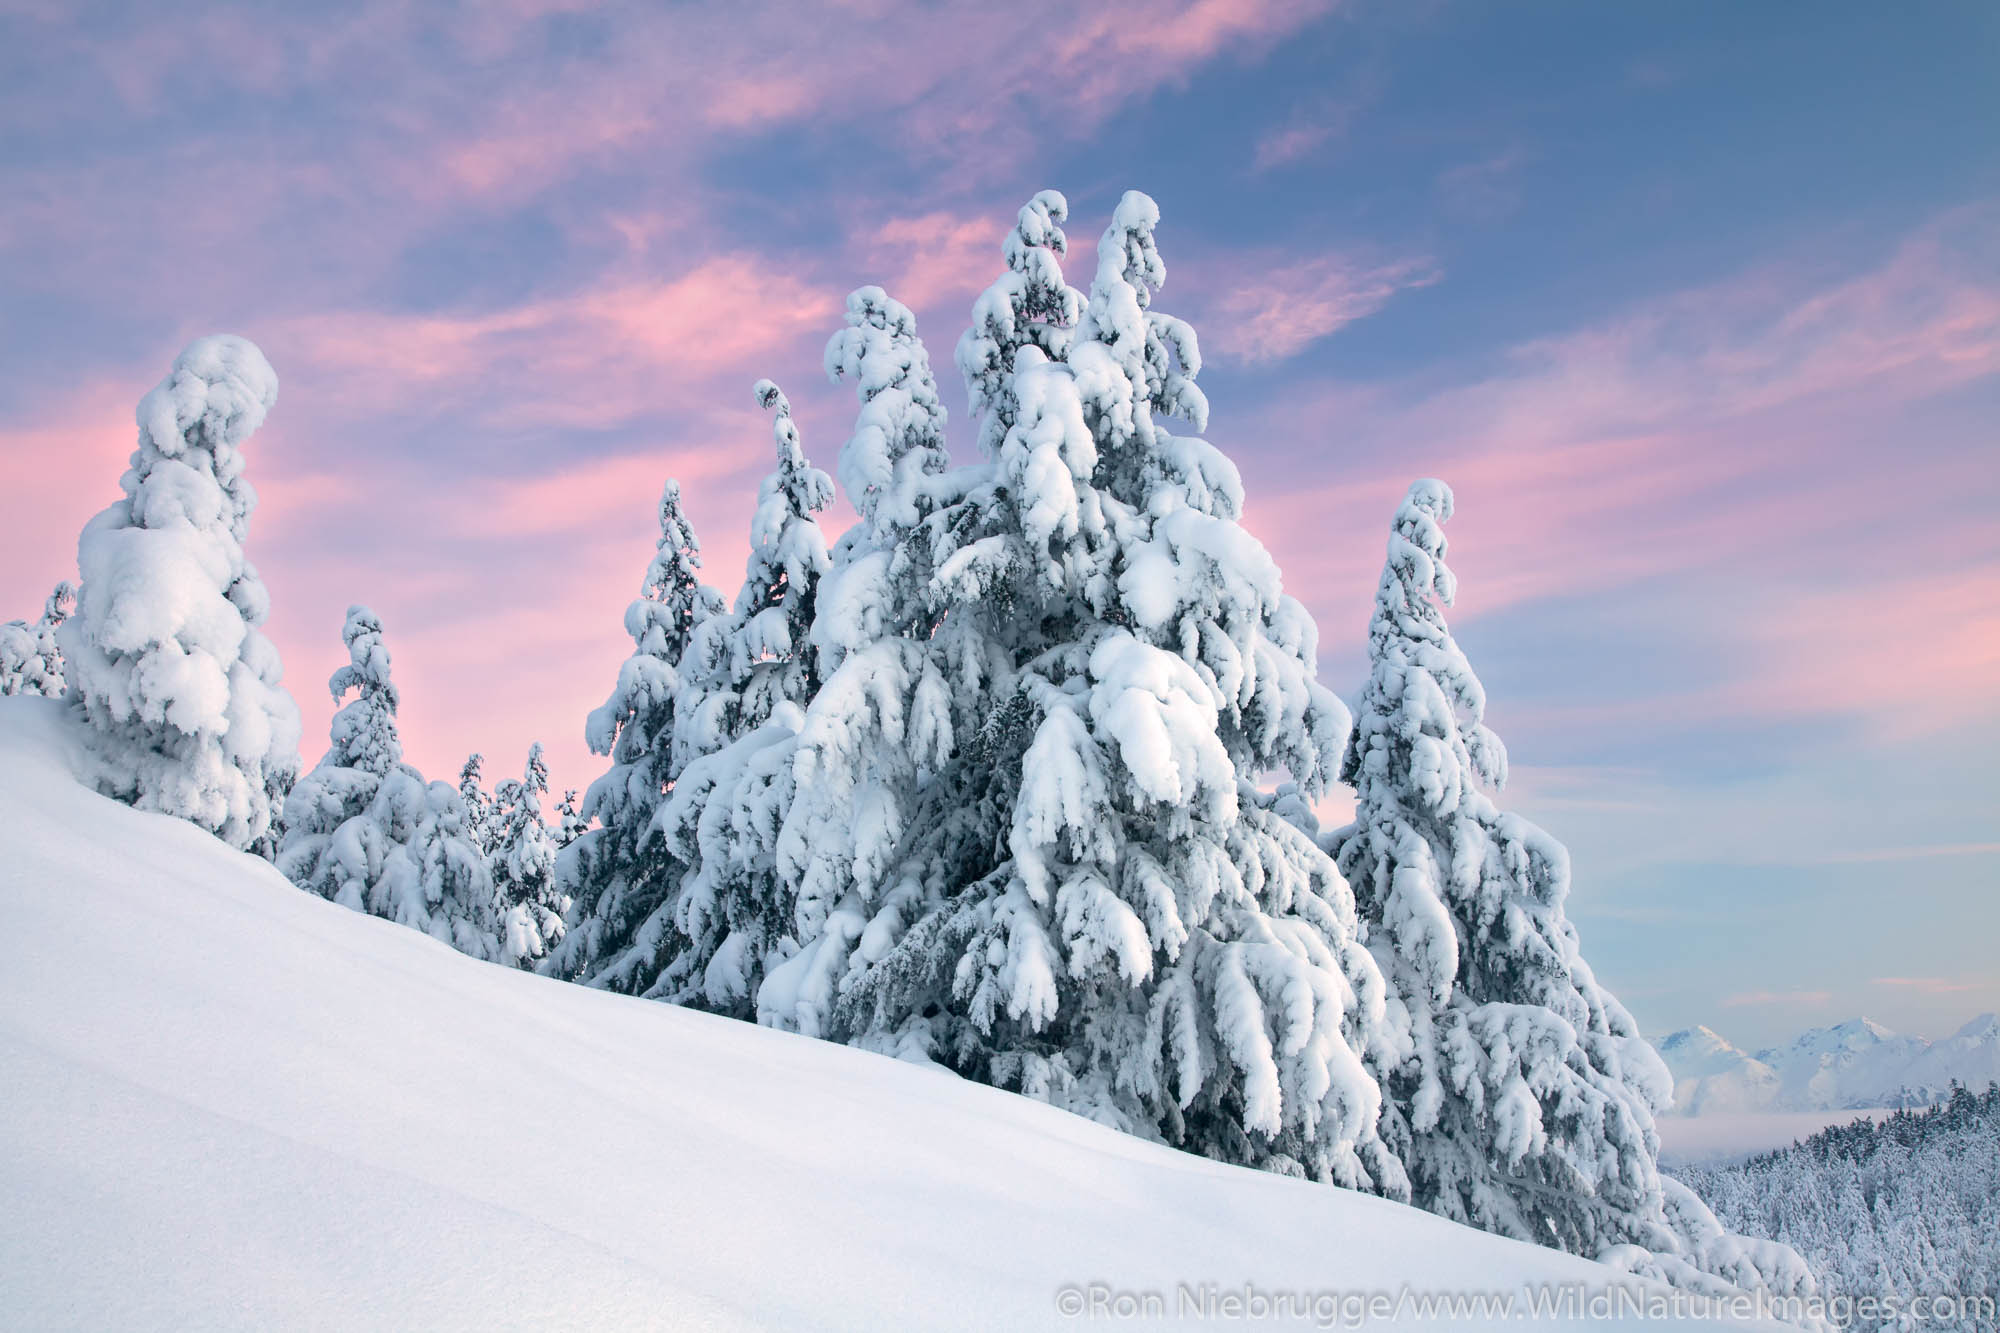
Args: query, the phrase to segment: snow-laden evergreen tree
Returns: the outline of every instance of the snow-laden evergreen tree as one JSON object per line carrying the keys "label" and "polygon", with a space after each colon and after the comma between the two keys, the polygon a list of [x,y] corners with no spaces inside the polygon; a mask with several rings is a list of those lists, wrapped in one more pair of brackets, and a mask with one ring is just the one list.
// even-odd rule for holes
{"label": "snow-laden evergreen tree", "polygon": [[421,931],[466,954],[487,961],[508,961],[503,924],[489,866],[471,831],[463,798],[453,784],[440,780],[429,783],[421,817],[408,843],[392,852],[384,879],[384,899],[370,911]]}
{"label": "snow-laden evergreen tree", "polygon": [[521,780],[503,780],[493,793],[489,823],[492,842],[488,857],[500,919],[500,961],[531,970],[561,938],[567,904],[554,884],[554,863],[560,844],[542,814],[541,798],[548,791],[548,777],[541,744],[532,744]]}
{"label": "snow-laden evergreen tree", "polygon": [[464,810],[468,837],[490,857],[496,846],[496,833],[492,825],[495,796],[483,789],[483,755],[479,753],[470,754],[461,769],[458,790]]}
{"label": "snow-laden evergreen tree", "polygon": [[[1064,199],[1047,191],[1028,204],[1002,250],[1008,270],[979,300],[959,353],[989,463],[939,476],[920,464],[872,504],[871,532],[841,545],[815,641],[845,646],[806,715],[779,844],[781,870],[798,884],[798,953],[768,976],[757,1001],[763,1020],[923,1059],[1218,1158],[1400,1193],[1403,1175],[1375,1134],[1380,1094],[1367,1062],[1401,1056],[1380,973],[1357,938],[1353,901],[1330,859],[1253,784],[1281,769],[1310,797],[1332,781],[1348,721],[1343,706],[1313,678],[1317,633],[1265,550],[1240,526],[1243,492],[1234,466],[1205,441],[1166,430],[1169,415],[1206,428],[1193,331],[1150,307],[1163,278],[1151,199],[1127,193],[1102,241],[1088,299],[1062,282]],[[899,405],[902,438],[926,448],[942,413]],[[881,465],[843,458],[841,475],[883,476]]]}
{"label": "snow-laden evergreen tree", "polygon": [[681,678],[691,686],[692,706],[684,706],[676,717],[676,756],[682,766],[761,726],[781,703],[803,705],[818,691],[818,657],[810,641],[818,585],[830,562],[825,539],[814,516],[832,503],[832,479],[806,460],[788,399],[771,380],[760,380],[752,389],[758,405],[772,411],[777,467],[760,484],[746,574],[730,615],[710,618],[695,630]]}
{"label": "snow-laden evergreen tree", "polygon": [[[829,340],[823,362],[830,380],[851,382],[860,400],[860,413],[838,462],[839,479],[863,524],[854,531],[857,539],[867,539],[871,555],[894,555],[897,535],[916,526],[933,509],[931,488],[950,465],[944,435],[947,416],[911,311],[877,286],[857,288],[846,300],[846,325]],[[880,634],[865,615],[834,615],[823,619],[831,627],[860,619],[870,639]],[[837,640],[819,645],[823,654],[843,645]],[[841,563],[845,572],[861,562],[851,555]]]}
{"label": "snow-laden evergreen tree", "polygon": [[380,619],[365,606],[350,606],[341,632],[350,660],[329,677],[329,689],[340,706],[332,719],[328,753],[293,786],[284,803],[276,864],[296,885],[348,907],[420,930],[478,958],[495,959],[501,954],[500,926],[484,858],[466,827],[464,806],[457,791],[444,782],[427,784],[418,769],[403,761],[397,722],[398,697]]}
{"label": "snow-laden evergreen tree", "polygon": [[257,496],[243,475],[243,447],[277,398],[277,378],[258,348],[240,337],[202,337],[183,351],[169,375],[138,406],[139,443],[120,482],[124,495],[88,522],[78,541],[80,589],[76,614],[57,629],[72,700],[88,723],[99,789],[130,804],[186,818],[240,848],[269,851],[274,815],[299,768],[300,717],[282,684],[279,655],[260,630],[268,611],[268,595],[242,549]]}
{"label": "snow-laden evergreen tree", "polygon": [[387,916],[408,915],[391,902],[387,881],[392,856],[407,847],[427,813],[428,795],[421,773],[403,761],[396,720],[399,699],[380,620],[366,606],[350,606],[341,632],[350,659],[329,677],[329,690],[339,707],[331,721],[329,751],[292,788],[283,805],[276,867],[298,886],[358,911]]}
{"label": "snow-laden evergreen tree", "polygon": [[1410,1057],[1385,1078],[1384,1136],[1409,1171],[1414,1203],[1464,1224],[1702,1285],[1683,1270],[1691,1263],[1741,1285],[1791,1289],[1808,1280],[1796,1255],[1731,1239],[1690,1193],[1660,1179],[1654,1115],[1671,1100],[1671,1078],[1622,1005],[1594,980],[1564,909],[1571,873],[1566,848],[1536,825],[1497,808],[1484,790],[1505,783],[1506,751],[1484,723],[1484,690],[1446,627],[1442,610],[1456,595],[1442,524],[1452,515],[1452,493],[1441,481],[1415,482],[1396,514],[1369,634],[1371,672],[1341,775],[1357,792],[1355,821],[1326,838],[1370,926],[1370,942],[1410,1023]]}
{"label": "snow-laden evergreen tree", "polygon": [[581,815],[579,793],[574,789],[566,789],[557,806],[557,824],[556,835],[558,851],[572,842],[581,834],[585,826]]}
{"label": "snow-laden evergreen tree", "polygon": [[832,480],[806,460],[787,397],[772,382],[762,379],[752,390],[759,405],[772,411],[776,466],[760,486],[745,577],[730,615],[710,618],[697,629],[683,664],[676,742],[681,766],[673,790],[655,818],[667,851],[683,868],[675,889],[631,936],[630,945],[589,979],[594,984],[751,1018],[754,992],[771,954],[788,952],[791,898],[777,878],[774,854],[777,812],[789,791],[790,762],[801,713],[819,688],[817,655],[809,636],[829,551],[815,516],[832,501]]}
{"label": "snow-laden evergreen tree", "polygon": [[17,620],[0,625],[0,696],[25,695],[56,698],[65,694],[66,679],[56,630],[69,615],[75,601],[75,586],[67,580],[59,583],[46,601],[41,617],[33,623]]}
{"label": "snow-laden evergreen tree", "polygon": [[634,932],[655,913],[677,882],[679,870],[654,828],[654,817],[676,774],[674,739],[683,658],[700,624],[724,610],[719,593],[700,584],[700,543],[682,511],[678,482],[666,482],[659,507],[661,537],[637,598],[626,610],[625,625],[635,644],[606,703],[589,714],[585,739],[594,753],[611,756],[610,769],[586,789],[580,817],[594,824],[562,849],[556,863],[556,890],[571,901],[566,934],[544,959],[540,971],[568,979],[590,978],[631,945]]}

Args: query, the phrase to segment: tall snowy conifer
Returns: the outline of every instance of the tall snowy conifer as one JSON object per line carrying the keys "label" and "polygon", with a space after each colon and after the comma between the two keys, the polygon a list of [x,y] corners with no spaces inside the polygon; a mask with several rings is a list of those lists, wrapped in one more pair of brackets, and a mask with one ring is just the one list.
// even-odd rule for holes
{"label": "tall snowy conifer", "polygon": [[88,522],[79,539],[80,592],[77,612],[57,630],[73,700],[89,724],[99,789],[130,804],[186,818],[240,848],[269,852],[274,813],[299,769],[300,721],[295,703],[282,687],[279,655],[260,630],[269,609],[266,591],[242,549],[257,496],[243,475],[243,447],[277,398],[277,378],[255,345],[226,334],[198,339],[181,354],[170,374],[138,407],[139,442],[120,484],[125,495]]}
{"label": "tall snowy conifer", "polygon": [[682,669],[683,696],[677,721],[678,778],[655,822],[668,851],[684,868],[674,891],[633,935],[631,944],[592,978],[592,983],[747,1017],[768,956],[789,943],[791,897],[778,880],[773,849],[778,813],[790,793],[791,755],[802,712],[819,688],[818,657],[810,639],[820,582],[830,561],[815,515],[832,501],[832,479],[806,461],[787,398],[766,379],[752,390],[759,405],[772,411],[776,467],[760,486],[745,577],[730,615],[712,617],[697,629]]}
{"label": "tall snowy conifer", "polygon": [[1330,860],[1252,784],[1262,773],[1284,768],[1308,795],[1330,783],[1348,720],[1339,702],[1313,679],[1316,632],[1263,548],[1238,525],[1243,495],[1235,467],[1204,441],[1167,432],[1155,415],[1206,424],[1193,331],[1149,308],[1165,274],[1152,238],[1158,210],[1144,194],[1126,194],[1105,236],[1088,300],[1062,282],[1064,200],[1046,191],[1025,207],[1003,250],[1008,270],[980,299],[958,353],[991,464],[912,484],[925,503],[898,507],[915,526],[881,533],[894,547],[842,543],[843,558],[927,572],[921,583],[880,576],[881,597],[839,601],[895,641],[870,648],[859,625],[826,626],[820,637],[856,640],[808,711],[779,853],[799,885],[800,952],[769,976],[758,998],[764,1020],[921,1058],[1225,1160],[1400,1192],[1403,1176],[1376,1136],[1379,1093],[1366,1062],[1400,1052],[1377,967],[1357,941],[1352,899]]}
{"label": "tall snowy conifer", "polygon": [[1654,1116],[1672,1097],[1669,1076],[1623,1006],[1594,980],[1564,909],[1570,873],[1566,848],[1535,824],[1497,809],[1483,790],[1505,783],[1506,752],[1484,723],[1485,693],[1442,618],[1456,591],[1441,525],[1452,515],[1452,493],[1443,483],[1427,479],[1412,485],[1395,518],[1369,635],[1371,672],[1341,776],[1357,791],[1356,821],[1326,838],[1371,927],[1371,943],[1411,1024],[1410,1058],[1385,1079],[1384,1136],[1406,1164],[1415,1203],[1459,1222],[1702,1286],[1690,1264],[1740,1285],[1796,1290],[1805,1272],[1791,1251],[1727,1236],[1692,1195],[1659,1176]]}
{"label": "tall snowy conifer", "polygon": [[680,873],[654,828],[654,816],[675,776],[674,739],[677,708],[683,689],[681,669],[692,638],[703,622],[724,610],[719,593],[700,584],[700,543],[682,511],[679,483],[668,480],[659,505],[661,536],[638,597],[627,609],[624,625],[636,644],[605,704],[590,713],[585,737],[593,752],[611,756],[611,768],[587,788],[579,818],[596,823],[563,848],[556,861],[557,892],[571,900],[568,930],[539,966],[547,974],[580,981],[596,976],[610,960],[630,947],[634,933],[665,902]]}
{"label": "tall snowy conifer", "polygon": [[832,480],[806,460],[788,400],[772,381],[760,380],[752,389],[758,405],[772,411],[777,468],[762,481],[753,518],[748,566],[731,615],[711,618],[694,632],[682,681],[692,684],[693,706],[683,708],[676,717],[676,751],[680,764],[709,753],[762,725],[782,702],[802,706],[818,691],[818,658],[809,639],[819,582],[830,563],[824,536],[813,516],[832,502]]}
{"label": "tall snowy conifer", "polygon": [[66,682],[61,651],[57,641],[56,629],[67,619],[75,601],[75,585],[65,581],[58,584],[45,603],[41,617],[34,624],[17,620],[0,625],[0,696],[25,695],[58,698],[65,694]]}
{"label": "tall snowy conifer", "polygon": [[533,968],[562,937],[566,904],[554,882],[554,863],[559,846],[556,833],[548,826],[539,803],[548,790],[548,777],[541,744],[532,744],[521,780],[503,780],[493,794],[488,820],[490,843],[488,858],[500,920],[500,961],[522,968]]}

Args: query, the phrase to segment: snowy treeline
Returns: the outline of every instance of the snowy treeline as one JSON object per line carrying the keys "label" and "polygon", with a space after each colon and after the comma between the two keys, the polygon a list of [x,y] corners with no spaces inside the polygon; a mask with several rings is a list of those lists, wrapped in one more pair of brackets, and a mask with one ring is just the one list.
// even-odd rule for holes
{"label": "snowy treeline", "polygon": [[[302,888],[428,932],[469,954],[934,1064],[1208,1157],[1406,1199],[1457,1220],[1702,1288],[1809,1289],[1806,1266],[1785,1247],[1729,1234],[1690,1191],[1659,1175],[1653,1119],[1671,1090],[1658,1058],[1586,966],[1564,910],[1569,861],[1554,837],[1493,805],[1506,770],[1477,679],[1446,628],[1448,487],[1420,480],[1393,516],[1358,721],[1317,677],[1318,629],[1243,520],[1245,489],[1229,457],[1210,443],[1195,330],[1155,306],[1166,277],[1152,199],[1125,194],[1098,244],[1086,291],[1068,284],[1067,200],[1046,190],[1022,208],[956,350],[981,457],[953,463],[943,398],[911,311],[876,286],[854,291],[823,364],[860,402],[835,470],[860,519],[830,546],[818,523],[835,485],[807,456],[784,393],[759,380],[776,456],[754,510],[749,563],[733,602],[701,584],[700,544],[671,479],[659,500],[660,540],[624,620],[634,648],[584,732],[609,768],[548,824],[541,753],[489,795],[474,755],[457,782],[429,781],[403,760],[382,623],[362,606],[348,612],[329,751],[294,787],[297,718],[262,635],[263,594],[240,549],[252,501],[237,450],[276,395],[268,365],[241,339],[203,339],[147,401],[126,499],[85,531],[78,615],[52,632],[8,627],[39,681],[59,671],[104,760],[107,791],[197,820],[243,847],[269,843],[270,802],[283,804],[277,863]],[[1357,797],[1355,823],[1322,835],[1312,804],[1344,782]]]}
{"label": "snowy treeline", "polygon": [[1916,1297],[1955,1296],[1973,1302],[1949,1317],[1874,1320],[1867,1327],[1990,1330],[2000,1309],[2000,1085],[1990,1085],[1982,1095],[1957,1086],[1939,1107],[1829,1128],[1797,1144],[1730,1167],[1681,1169],[1677,1172],[1730,1227],[1788,1244],[1806,1257],[1832,1310],[1859,1311],[1867,1297],[1907,1313]]}

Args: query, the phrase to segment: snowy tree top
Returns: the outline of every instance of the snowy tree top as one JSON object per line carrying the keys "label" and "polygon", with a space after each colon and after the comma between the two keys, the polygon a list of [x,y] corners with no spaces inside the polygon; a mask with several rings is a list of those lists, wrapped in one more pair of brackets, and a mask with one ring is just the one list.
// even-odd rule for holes
{"label": "snowy tree top", "polygon": [[[202,529],[221,517],[238,543],[245,539],[255,493],[243,478],[241,447],[262,422],[277,396],[277,377],[255,345],[232,334],[200,338],[183,351],[168,376],[142,398],[136,413],[140,441],[121,485],[126,493],[129,518],[136,527],[157,527],[178,522]],[[161,466],[169,460],[185,465],[220,489],[220,496],[181,474],[167,477]]]}
{"label": "snowy tree top", "polygon": [[181,353],[168,377],[141,400],[136,414],[143,441],[167,456],[176,456],[189,446],[218,449],[238,447],[260,426],[279,393],[276,374],[257,346],[237,335],[213,335],[197,339]]}
{"label": "snowy tree top", "polygon": [[61,624],[68,616],[75,603],[77,592],[76,584],[65,579],[57,583],[45,602],[41,623],[52,628]]}
{"label": "snowy tree top", "polygon": [[1067,202],[1058,191],[1044,189],[1023,206],[1002,247],[1006,270],[974,303],[971,325],[957,344],[956,359],[967,385],[973,414],[981,419],[981,448],[990,456],[996,456],[1017,412],[1012,381],[1019,349],[1034,346],[1051,360],[1064,360],[1073,328],[1083,308],[1083,295],[1065,282],[1059,260],[1068,250],[1061,224],[1067,217]]}
{"label": "snowy tree top", "polygon": [[[832,483],[827,474],[811,465],[805,457],[788,398],[772,380],[760,379],[752,388],[758,406],[774,411],[773,434],[777,464],[772,480],[795,514],[809,514],[825,508],[832,501]],[[759,540],[753,532],[753,543]]]}
{"label": "snowy tree top", "polygon": [[863,522],[884,521],[905,527],[919,520],[914,484],[917,478],[942,472],[949,465],[943,436],[947,418],[913,314],[879,287],[865,286],[848,295],[845,326],[828,341],[823,363],[831,380],[853,382],[863,407],[837,465],[840,479]]}
{"label": "snowy tree top", "polygon": [[351,692],[356,696],[337,711],[331,723],[331,748],[326,761],[336,767],[361,769],[382,776],[398,766],[402,757],[395,719],[400,697],[391,677],[391,662],[379,617],[362,604],[349,607],[341,634],[351,659],[329,676],[329,690],[336,703]]}
{"label": "snowy tree top", "polygon": [[[1181,417],[1198,431],[1206,429],[1209,404],[1195,382],[1202,365],[1194,329],[1183,321],[1151,310],[1154,297],[1167,278],[1154,234],[1160,215],[1155,201],[1139,191],[1127,191],[1099,243],[1098,266],[1071,353],[1100,443],[1116,439],[1134,439],[1152,449],[1157,446],[1152,418],[1156,413]],[[1107,356],[1117,374],[1098,363]]]}

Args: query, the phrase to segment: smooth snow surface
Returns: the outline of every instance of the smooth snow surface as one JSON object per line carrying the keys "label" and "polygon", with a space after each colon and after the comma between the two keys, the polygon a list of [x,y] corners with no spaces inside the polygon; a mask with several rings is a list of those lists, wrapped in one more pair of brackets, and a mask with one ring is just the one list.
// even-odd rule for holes
{"label": "smooth snow surface", "polygon": [[421,934],[296,890],[271,868],[180,820],[125,808],[74,783],[74,741],[55,701],[4,698],[0,703],[0,897],[12,944],[0,980],[0,1319],[17,1328],[405,1328],[992,1329],[1160,1327],[1158,1321],[1063,1318],[1054,1298],[1065,1282],[1173,1292],[1178,1281],[1328,1291],[1518,1289],[1525,1283],[1610,1281],[1597,1265],[1485,1235],[1376,1199],[1208,1162],[1135,1140],[1043,1105],[880,1056],[474,961]]}

